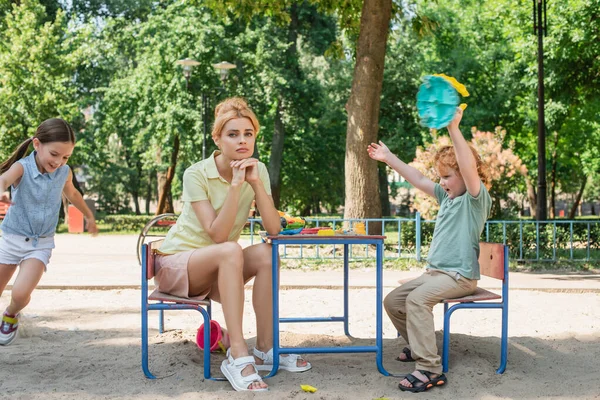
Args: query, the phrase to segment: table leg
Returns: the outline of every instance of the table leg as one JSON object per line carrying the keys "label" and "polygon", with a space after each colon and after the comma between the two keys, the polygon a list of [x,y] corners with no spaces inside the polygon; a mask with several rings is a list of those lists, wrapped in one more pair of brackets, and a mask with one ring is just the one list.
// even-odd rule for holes
{"label": "table leg", "polygon": [[273,366],[271,372],[264,378],[272,377],[278,372],[279,364],[279,351],[280,347],[279,326],[279,267],[278,244],[275,240],[272,244],[272,307],[273,313],[272,317],[273,321]]}
{"label": "table leg", "polygon": [[349,288],[349,245],[344,243],[344,331],[346,336],[350,336],[349,329],[349,292],[348,294]]}
{"label": "table leg", "polygon": [[389,376],[391,374],[383,367],[383,349],[382,326],[382,305],[383,297],[382,299],[383,283],[383,242],[377,243],[376,256],[376,344],[377,350],[376,357],[376,361],[379,372],[385,376]]}

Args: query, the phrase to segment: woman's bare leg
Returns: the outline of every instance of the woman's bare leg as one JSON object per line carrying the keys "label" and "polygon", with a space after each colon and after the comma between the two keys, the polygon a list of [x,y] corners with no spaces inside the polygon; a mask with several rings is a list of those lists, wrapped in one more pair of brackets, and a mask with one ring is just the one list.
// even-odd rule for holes
{"label": "woman's bare leg", "polygon": [[[188,263],[189,290],[191,295],[196,295],[204,292],[207,288],[211,288],[210,298],[222,304],[223,313],[230,340],[230,346],[231,355],[234,359],[248,355],[248,348],[244,338],[242,329],[244,298],[243,264],[244,260],[241,247],[236,242],[226,242],[196,250],[191,256]],[[268,387],[264,382],[252,382],[250,389],[256,389]],[[242,375],[246,376],[255,372],[253,366],[248,366],[242,371]]]}
{"label": "woman's bare leg", "polygon": [[[244,258],[244,282],[248,281],[254,277],[253,292],[253,306],[256,316],[256,322],[257,336],[256,347],[259,351],[268,352],[273,346],[273,324],[272,301],[272,249],[270,244],[262,243],[245,248],[243,252]],[[298,358],[297,366],[302,367],[308,363],[304,360]],[[262,364],[263,360],[255,358],[257,364]]]}

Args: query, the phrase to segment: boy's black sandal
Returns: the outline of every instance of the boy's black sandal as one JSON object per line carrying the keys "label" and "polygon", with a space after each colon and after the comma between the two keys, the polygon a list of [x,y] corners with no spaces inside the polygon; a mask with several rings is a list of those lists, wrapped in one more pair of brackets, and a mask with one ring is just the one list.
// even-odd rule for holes
{"label": "boy's black sandal", "polygon": [[405,359],[401,359],[400,357],[396,357],[396,360],[402,362],[412,362],[416,361],[412,358],[411,350],[407,347],[403,347],[405,348],[402,350],[403,355],[404,353],[406,357]]}
{"label": "boy's black sandal", "polygon": [[417,370],[429,379],[426,383],[422,381],[413,375],[411,374],[406,375],[405,380],[406,378],[413,387],[406,387],[398,383],[400,390],[405,391],[416,393],[423,392],[428,390],[435,386],[439,386],[443,385],[447,382],[447,378],[445,374],[441,374],[435,378],[432,378],[433,373],[423,370]]}

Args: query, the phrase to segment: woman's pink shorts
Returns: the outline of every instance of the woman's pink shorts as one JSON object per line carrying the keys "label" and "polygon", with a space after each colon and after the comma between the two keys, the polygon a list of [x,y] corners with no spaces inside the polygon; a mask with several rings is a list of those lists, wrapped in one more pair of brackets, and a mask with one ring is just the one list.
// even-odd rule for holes
{"label": "woman's pink shorts", "polygon": [[157,253],[155,257],[155,275],[154,279],[156,287],[160,292],[169,294],[175,296],[197,300],[201,300],[206,298],[210,292],[210,288],[206,291],[198,296],[189,296],[189,279],[187,267],[190,257],[195,250],[190,250],[170,255]]}

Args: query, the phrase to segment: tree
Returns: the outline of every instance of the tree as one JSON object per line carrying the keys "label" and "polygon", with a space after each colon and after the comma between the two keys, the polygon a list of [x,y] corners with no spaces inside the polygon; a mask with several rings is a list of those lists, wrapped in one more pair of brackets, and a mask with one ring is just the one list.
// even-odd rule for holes
{"label": "tree", "polygon": [[[350,97],[346,106],[348,117],[346,133],[345,198],[345,218],[369,218],[381,216],[381,207],[378,191],[378,177],[376,163],[369,160],[366,150],[367,144],[377,139],[380,94],[382,85],[387,38],[392,15],[392,0],[364,0],[362,7],[356,51],[356,63]],[[267,12],[284,20],[292,20],[287,8],[297,2],[235,1],[222,1],[216,2],[208,1],[209,5],[216,9],[233,12],[236,16],[247,17],[253,13]],[[322,10],[339,11],[340,19],[348,24],[351,34],[356,32],[354,22],[357,15],[357,1],[344,2],[334,1],[316,2]],[[375,224],[371,224],[372,229],[376,231],[380,228]]]}
{"label": "tree", "polygon": [[[77,100],[76,89],[73,78],[79,55],[72,39],[72,34],[68,31],[64,13],[58,12],[54,21],[49,23],[44,7],[35,0],[23,0],[19,5],[13,4],[12,9],[3,20],[5,25],[0,40],[0,140],[3,145],[0,151],[1,159],[7,158],[17,145],[27,138],[33,136],[37,127],[43,120],[54,117],[61,117],[69,121],[76,128],[81,127],[82,117]],[[78,156],[75,150],[73,162],[77,164]]]}
{"label": "tree", "polygon": [[[371,142],[377,142],[380,99],[383,77],[385,54],[392,8],[392,0],[365,0],[362,9],[360,28],[356,52],[356,60],[351,93],[346,108],[348,112],[346,147],[345,182],[346,193],[344,215],[345,219],[354,218],[377,218],[381,216],[381,206],[379,195],[377,164],[369,159],[366,149]],[[370,224],[370,229],[374,232],[380,232],[380,224]]]}
{"label": "tree", "polygon": [[[136,188],[142,183],[142,172],[157,171],[159,202],[157,213],[172,212],[171,189],[181,162],[185,166],[196,160],[201,138],[197,133],[202,122],[202,116],[196,105],[195,98],[207,87],[218,87],[217,78],[212,64],[221,57],[215,50],[215,44],[220,41],[224,31],[221,25],[210,23],[211,16],[201,10],[188,7],[184,4],[177,3],[163,9],[159,9],[144,21],[131,21],[122,26],[121,19],[117,18],[111,22],[123,31],[108,48],[113,52],[107,56],[120,68],[111,79],[107,87],[100,88],[103,94],[98,110],[99,135],[105,142],[116,134],[133,177],[137,177]],[[190,89],[186,92],[182,71],[174,62],[188,56],[193,57],[201,63],[196,69],[190,81]]]}

